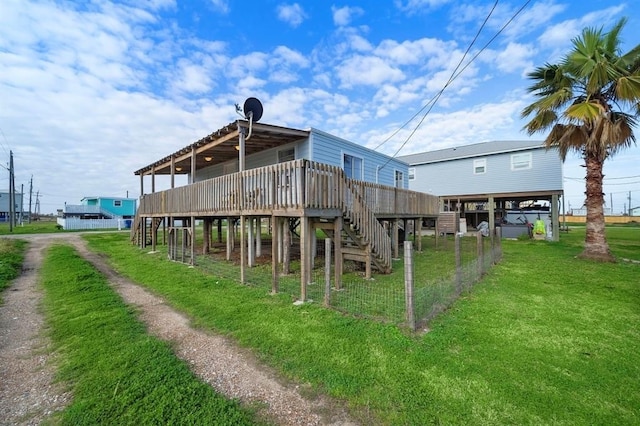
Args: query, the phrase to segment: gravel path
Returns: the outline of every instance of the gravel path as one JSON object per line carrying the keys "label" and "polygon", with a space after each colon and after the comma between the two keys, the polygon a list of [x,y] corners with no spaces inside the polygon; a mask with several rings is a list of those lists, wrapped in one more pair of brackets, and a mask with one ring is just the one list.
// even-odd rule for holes
{"label": "gravel path", "polygon": [[342,407],[324,396],[307,398],[312,392],[305,391],[305,386],[288,383],[280,379],[274,371],[259,363],[250,352],[238,347],[229,339],[189,327],[189,319],[170,308],[163,300],[114,272],[101,257],[89,251],[84,242],[77,234],[54,234],[55,236],[28,236],[31,241],[22,275],[5,293],[5,303],[0,309],[0,424],[37,424],[53,411],[62,408],[71,397],[52,384],[53,368],[44,350],[47,342],[41,335],[43,320],[37,308],[41,296],[37,288],[37,273],[44,249],[59,236],[68,236],[64,239],[74,245],[80,254],[88,260],[108,278],[113,287],[127,303],[137,307],[140,312],[140,319],[147,324],[149,333],[170,342],[177,356],[185,360],[194,373],[221,393],[255,407],[260,407],[259,413],[279,425],[356,425]]}

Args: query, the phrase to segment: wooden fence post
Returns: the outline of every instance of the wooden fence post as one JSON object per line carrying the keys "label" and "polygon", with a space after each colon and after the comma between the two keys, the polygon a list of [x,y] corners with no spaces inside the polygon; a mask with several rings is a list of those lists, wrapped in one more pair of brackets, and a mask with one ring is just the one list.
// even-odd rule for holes
{"label": "wooden fence post", "polygon": [[502,247],[501,236],[502,232],[501,231],[501,227],[496,227],[495,231],[496,231],[496,256],[495,260],[497,264],[502,258]]}
{"label": "wooden fence post", "polygon": [[404,241],[404,267],[405,289],[406,320],[408,326],[412,331],[416,331],[416,325],[414,313],[414,276],[413,253],[413,245],[411,241]]}
{"label": "wooden fence post", "polygon": [[331,286],[331,239],[326,237],[325,242],[325,281],[324,304],[325,308],[330,306]]}
{"label": "wooden fence post", "polygon": [[454,236],[454,247],[455,257],[456,271],[455,275],[456,287],[457,293],[460,294],[462,290],[462,269],[461,246],[461,239],[459,233],[455,231]]}

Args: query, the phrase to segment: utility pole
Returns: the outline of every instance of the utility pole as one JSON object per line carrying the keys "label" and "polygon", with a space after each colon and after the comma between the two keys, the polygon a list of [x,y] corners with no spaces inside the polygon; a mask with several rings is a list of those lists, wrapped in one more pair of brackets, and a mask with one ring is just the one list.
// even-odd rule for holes
{"label": "utility pole", "polygon": [[628,204],[629,208],[628,211],[628,215],[631,216],[631,208],[632,210],[631,201],[631,191],[629,191],[628,194]]}
{"label": "utility pole", "polygon": [[28,223],[31,223],[32,205],[32,199],[33,181],[33,177],[32,175],[30,180],[29,199],[29,212]]}
{"label": "utility pole", "polygon": [[20,218],[19,222],[21,226],[24,226],[23,220],[24,212],[24,184],[21,184],[21,191],[20,196],[21,194],[20,213],[19,218]]}
{"label": "utility pole", "polygon": [[40,211],[39,193],[39,189],[36,194],[35,209],[35,213],[37,218],[39,219]]}
{"label": "utility pole", "polygon": [[10,151],[9,180],[9,217],[10,229],[9,227],[10,232],[13,232],[14,219],[15,211],[15,193],[14,178],[13,153],[14,152]]}

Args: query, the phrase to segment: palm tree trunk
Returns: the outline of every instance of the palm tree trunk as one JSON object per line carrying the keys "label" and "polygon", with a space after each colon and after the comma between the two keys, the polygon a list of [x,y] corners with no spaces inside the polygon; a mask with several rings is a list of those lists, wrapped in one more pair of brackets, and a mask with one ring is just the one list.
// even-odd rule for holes
{"label": "palm tree trunk", "polygon": [[585,247],[579,257],[602,261],[613,262],[615,259],[610,252],[605,233],[604,202],[604,194],[602,189],[603,175],[603,161],[593,155],[585,154],[586,178],[586,208],[587,209]]}

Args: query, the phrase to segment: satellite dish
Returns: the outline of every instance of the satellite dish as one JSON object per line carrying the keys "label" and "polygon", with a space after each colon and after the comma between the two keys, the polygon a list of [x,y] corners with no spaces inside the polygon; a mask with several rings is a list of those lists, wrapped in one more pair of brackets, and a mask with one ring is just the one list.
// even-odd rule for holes
{"label": "satellite dish", "polygon": [[253,97],[248,97],[244,103],[243,107],[243,111],[246,119],[252,121],[256,122],[260,120],[262,116],[263,112],[263,107],[261,103],[257,98]]}

